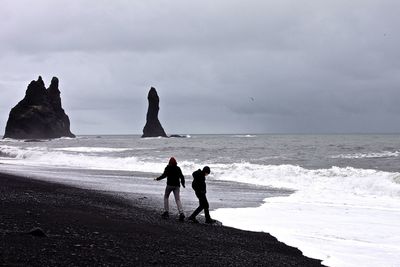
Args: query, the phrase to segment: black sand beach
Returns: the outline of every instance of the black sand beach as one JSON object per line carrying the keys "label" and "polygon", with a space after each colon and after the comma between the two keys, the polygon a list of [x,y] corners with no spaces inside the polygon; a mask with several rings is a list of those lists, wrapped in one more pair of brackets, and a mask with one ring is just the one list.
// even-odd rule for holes
{"label": "black sand beach", "polygon": [[[0,218],[0,265],[7,266],[146,266],[150,265],[193,266],[321,266],[320,261],[303,256],[300,250],[285,245],[269,234],[248,232],[226,227],[178,222],[175,218],[164,220],[160,218],[159,207],[152,207],[150,199],[144,206],[140,197],[133,201],[99,192],[5,174],[0,174],[0,195],[1,201]],[[39,237],[27,233],[37,226],[45,232],[46,237]]]}

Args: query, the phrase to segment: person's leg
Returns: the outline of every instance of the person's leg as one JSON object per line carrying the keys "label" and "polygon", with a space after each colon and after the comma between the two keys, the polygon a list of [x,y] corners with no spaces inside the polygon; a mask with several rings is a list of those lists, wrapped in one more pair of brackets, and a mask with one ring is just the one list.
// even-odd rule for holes
{"label": "person's leg", "polygon": [[203,210],[202,201],[200,200],[200,196],[201,194],[197,192],[195,192],[196,196],[199,200],[199,205],[197,209],[189,216],[189,219],[194,219],[195,221],[195,217]]}
{"label": "person's leg", "polygon": [[206,218],[205,222],[209,224],[212,224],[216,222],[216,220],[212,219],[209,212],[209,205],[208,201],[206,197],[206,194],[204,194],[203,198],[202,196],[202,201],[204,208],[205,220]]}
{"label": "person's leg", "polygon": [[171,192],[173,189],[173,187],[172,187],[168,185],[167,185],[165,190],[164,199],[164,208],[165,212],[169,213],[169,196]]}
{"label": "person's leg", "polygon": [[211,218],[209,212],[209,205],[208,201],[206,197],[206,194],[199,194],[199,199],[200,205],[204,211],[205,216],[206,220],[210,220]]}
{"label": "person's leg", "polygon": [[176,186],[173,190],[174,195],[176,204],[179,212],[181,214],[183,214],[183,209],[180,199],[180,187],[178,186]]}
{"label": "person's leg", "polygon": [[200,205],[190,216],[189,218],[191,218],[195,219],[195,218],[203,209],[202,205],[201,207]]}
{"label": "person's leg", "polygon": [[205,219],[206,217],[206,222],[209,221],[211,221],[212,220],[210,216],[209,209],[209,204],[205,194],[204,195],[202,199],[204,209]]}

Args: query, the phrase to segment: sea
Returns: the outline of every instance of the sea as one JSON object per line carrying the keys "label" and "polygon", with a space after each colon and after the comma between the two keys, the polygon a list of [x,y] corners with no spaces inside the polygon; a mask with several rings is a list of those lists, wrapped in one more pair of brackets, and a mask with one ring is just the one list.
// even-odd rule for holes
{"label": "sea", "polygon": [[[211,212],[212,217],[220,221],[225,225],[245,230],[267,232],[287,244],[298,248],[307,256],[323,260],[323,264],[330,266],[400,266],[400,135],[289,135],[228,134],[224,135],[186,135],[182,138],[142,138],[138,135],[95,135],[56,139],[40,142],[36,140],[25,141],[8,139],[0,140],[0,171],[60,182],[116,192],[142,190],[138,186],[130,186],[133,172],[136,179],[153,177],[160,174],[171,156],[176,158],[185,176],[189,177],[193,171],[205,165],[210,166],[212,172],[208,179],[209,187],[215,181],[220,180],[243,184],[290,190],[291,194],[265,198],[257,207],[229,208],[219,208]],[[237,199],[245,200],[247,187],[243,187],[243,192],[237,192]]]}

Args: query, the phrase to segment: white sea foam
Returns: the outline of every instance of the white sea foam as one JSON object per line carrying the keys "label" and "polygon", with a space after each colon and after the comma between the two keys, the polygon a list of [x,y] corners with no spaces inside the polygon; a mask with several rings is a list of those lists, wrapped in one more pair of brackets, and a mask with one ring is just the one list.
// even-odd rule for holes
{"label": "white sea foam", "polygon": [[235,135],[232,137],[243,138],[252,138],[256,137],[256,135],[252,135],[249,134],[245,135]]}
{"label": "white sea foam", "polygon": [[165,138],[166,137],[160,136],[156,137],[143,137],[143,140],[161,140]]}
{"label": "white sea foam", "polygon": [[400,231],[398,225],[400,217],[400,208],[397,202],[360,198],[343,199],[339,198],[341,203],[324,199],[319,199],[311,196],[297,195],[296,193],[289,197],[272,198],[266,199],[266,203],[258,208],[236,209],[220,209],[211,213],[213,217],[222,221],[225,225],[246,230],[268,232],[275,236],[281,241],[289,245],[297,247],[307,256],[322,259],[324,264],[334,267],[355,266],[397,266],[400,261]]}
{"label": "white sea foam", "polygon": [[[165,162],[151,161],[146,161],[133,156],[123,157],[110,157],[106,155],[94,155],[83,153],[71,154],[69,148],[64,151],[58,148],[53,150],[45,147],[28,147],[24,148],[5,145],[0,145],[0,162],[10,164],[14,164],[32,166],[81,168],[86,169],[109,170],[131,171],[148,172],[153,173],[155,172],[163,172]],[[184,172],[189,173],[196,167],[193,162],[185,161],[181,161],[180,166]],[[95,147],[93,151],[101,152],[110,151],[110,148],[102,149],[97,149]],[[90,149],[84,148],[83,151],[90,151]]]}
{"label": "white sea foam", "polygon": [[116,152],[120,152],[132,150],[131,148],[117,148],[99,147],[68,147],[64,148],[57,148],[53,150],[60,151],[78,152],[97,153],[103,153]]}
{"label": "white sea foam", "polygon": [[82,137],[61,137],[60,138],[52,139],[54,140],[58,140],[56,139],[63,140],[73,140],[81,138]]}
{"label": "white sea foam", "polygon": [[212,213],[213,217],[220,220],[226,225],[247,230],[269,232],[285,243],[298,247],[308,256],[323,259],[325,264],[329,266],[396,266],[400,261],[400,229],[397,224],[400,219],[400,174],[373,170],[334,167],[329,169],[309,170],[293,165],[267,166],[241,163],[217,168],[221,179],[278,187],[292,188],[297,191],[288,197],[267,198],[262,206],[258,208],[236,209],[220,209]]}
{"label": "white sea foam", "polygon": [[330,157],[333,158],[352,159],[372,158],[380,158],[399,157],[400,155],[400,151],[393,151],[395,152],[389,151],[385,151],[383,152],[362,153],[357,153],[347,154],[343,154],[332,156]]}
{"label": "white sea foam", "polygon": [[187,135],[184,134],[182,135],[177,135],[180,137],[172,136],[169,137],[173,138],[183,138],[181,137],[186,138],[191,138],[191,135],[185,134]]}
{"label": "white sea foam", "polygon": [[400,175],[399,173],[393,173],[374,170],[360,169],[350,167],[344,168],[334,167],[326,169],[309,170],[298,166],[290,165],[262,165],[246,163],[235,163],[233,164],[214,164],[213,168],[215,176],[222,180],[228,180],[246,183],[305,191],[314,195],[325,194],[327,190],[335,195],[339,194],[367,196],[377,195],[381,196],[400,197],[400,184],[394,182]]}
{"label": "white sea foam", "polygon": [[7,138],[3,138],[5,139],[0,139],[0,142],[9,143],[15,142],[16,143],[24,142],[24,140],[17,139]]}

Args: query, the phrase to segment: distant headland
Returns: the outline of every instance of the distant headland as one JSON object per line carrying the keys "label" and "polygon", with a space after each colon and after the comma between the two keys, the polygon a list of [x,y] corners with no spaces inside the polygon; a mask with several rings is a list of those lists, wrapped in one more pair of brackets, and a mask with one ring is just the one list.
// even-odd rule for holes
{"label": "distant headland", "polygon": [[11,109],[3,138],[24,139],[48,139],[64,137],[69,137],[74,138],[75,136],[70,130],[70,122],[69,118],[62,107],[60,93],[58,86],[59,82],[58,78],[54,77],[52,78],[51,83],[47,90],[41,76],[40,75],[37,81],[31,81],[27,88],[25,96],[15,107]]}

